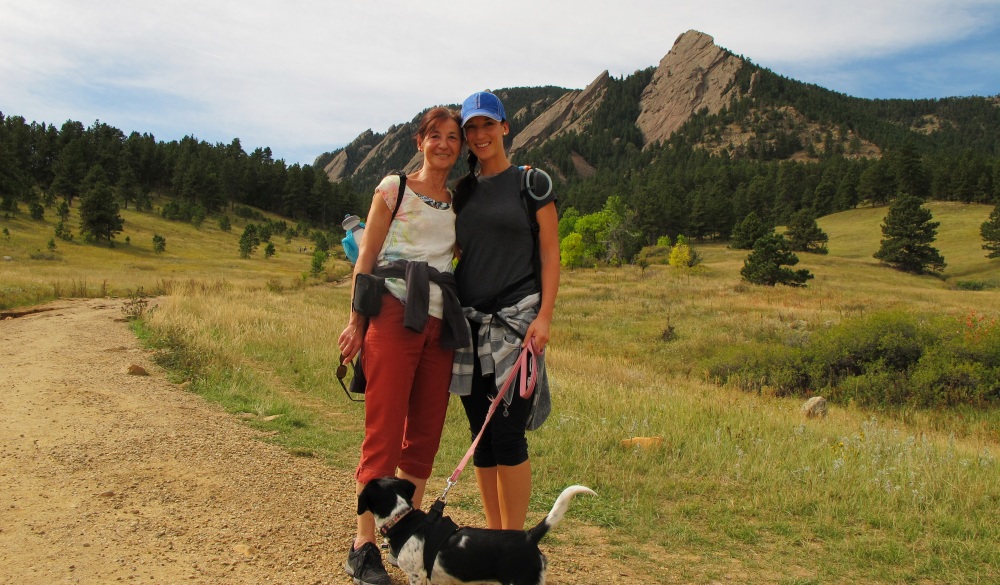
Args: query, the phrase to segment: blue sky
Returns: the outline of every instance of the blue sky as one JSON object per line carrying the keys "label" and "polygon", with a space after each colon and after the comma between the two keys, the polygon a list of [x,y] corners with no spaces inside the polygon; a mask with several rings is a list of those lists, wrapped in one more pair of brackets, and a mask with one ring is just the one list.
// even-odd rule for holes
{"label": "blue sky", "polygon": [[717,44],[783,75],[863,98],[926,98],[1000,94],[1000,0],[842,0],[838,2],[803,0],[718,0],[706,2],[671,0],[516,0],[468,5],[446,0],[325,0],[158,0],[0,0],[0,113],[58,125],[71,118],[89,125],[96,119],[126,131],[150,132],[159,140],[176,140],[188,134],[213,143],[239,138],[246,151],[265,145],[288,163],[311,163],[318,154],[343,146],[368,128],[381,133],[432,105],[458,103],[471,92],[491,88],[546,85],[583,88],[605,70],[618,77],[658,63],[679,35],[692,28],[713,36]]}

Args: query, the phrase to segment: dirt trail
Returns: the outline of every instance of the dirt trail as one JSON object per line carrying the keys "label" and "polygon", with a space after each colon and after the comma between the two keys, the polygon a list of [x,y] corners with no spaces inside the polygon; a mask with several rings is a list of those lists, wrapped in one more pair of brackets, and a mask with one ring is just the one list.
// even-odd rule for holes
{"label": "dirt trail", "polygon": [[[126,326],[118,300],[59,300],[38,312],[0,321],[0,583],[23,584],[82,583],[229,583],[350,584],[341,567],[353,529],[354,488],[351,475],[309,458],[295,457],[259,439],[262,435],[216,406],[168,382]],[[600,537],[589,546],[560,546],[557,555],[550,551],[549,585],[577,583],[650,583],[604,553]],[[148,370],[149,376],[128,375],[123,370],[134,363]],[[394,584],[406,583],[401,573],[393,569]],[[455,512],[449,512],[461,523],[476,522]]]}

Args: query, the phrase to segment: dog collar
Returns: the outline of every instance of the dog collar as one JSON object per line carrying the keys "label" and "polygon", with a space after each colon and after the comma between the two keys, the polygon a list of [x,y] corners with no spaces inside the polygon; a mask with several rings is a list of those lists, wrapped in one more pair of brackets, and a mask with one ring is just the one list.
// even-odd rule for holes
{"label": "dog collar", "polygon": [[384,537],[388,537],[390,532],[408,515],[414,510],[411,508],[391,518],[382,525],[379,529],[380,534]]}

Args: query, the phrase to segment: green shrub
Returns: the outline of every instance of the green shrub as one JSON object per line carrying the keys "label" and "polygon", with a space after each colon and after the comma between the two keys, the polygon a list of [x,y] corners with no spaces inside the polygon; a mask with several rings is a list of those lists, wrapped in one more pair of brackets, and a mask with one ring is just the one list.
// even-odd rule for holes
{"label": "green shrub", "polygon": [[911,402],[920,407],[937,408],[961,404],[979,406],[996,399],[1000,383],[997,368],[990,368],[982,363],[971,361],[956,361],[955,356],[941,351],[932,350],[920,361],[910,377],[910,386]]}
{"label": "green shrub", "polygon": [[957,289],[969,291],[981,291],[995,287],[990,283],[979,281],[969,281],[966,280],[962,281],[956,281],[955,286]]}
{"label": "green shrub", "polygon": [[996,320],[972,312],[957,321],[953,318],[921,319],[902,312],[883,312],[845,322],[825,330],[814,331],[803,345],[793,344],[791,339],[754,343],[723,349],[708,361],[707,370],[713,380],[750,392],[803,396],[820,391],[832,402],[853,403],[868,407],[898,407],[939,408],[963,405],[978,407],[1000,402],[1000,328]]}
{"label": "green shrub", "polygon": [[232,209],[235,216],[250,220],[264,221],[265,217],[261,212],[247,206],[241,205],[234,205]]}
{"label": "green shrub", "polygon": [[953,351],[962,358],[980,362],[991,368],[1000,368],[1000,322],[994,317],[988,317],[972,311],[959,319],[959,334],[955,335],[952,341]]}
{"label": "green shrub", "polygon": [[897,373],[885,371],[872,371],[864,374],[843,378],[836,387],[827,388],[823,390],[824,395],[831,401],[844,404],[852,403],[869,408],[875,407],[901,404],[906,393],[906,377]]}
{"label": "green shrub", "polygon": [[875,371],[904,372],[920,359],[925,340],[921,340],[921,332],[914,318],[904,313],[879,313],[863,319],[848,321],[817,334],[807,350],[812,367],[810,376],[819,387],[835,386],[844,378]]}
{"label": "green shrub", "polygon": [[[637,256],[637,260],[646,262],[650,264],[668,265],[671,250],[670,245],[662,246],[658,244],[654,246],[647,246],[642,248]],[[668,242],[670,238],[666,238]]]}
{"label": "green shrub", "polygon": [[174,221],[181,221],[190,222],[199,227],[207,216],[207,211],[202,205],[185,201],[171,200],[165,204],[161,210],[161,216],[166,219]]}

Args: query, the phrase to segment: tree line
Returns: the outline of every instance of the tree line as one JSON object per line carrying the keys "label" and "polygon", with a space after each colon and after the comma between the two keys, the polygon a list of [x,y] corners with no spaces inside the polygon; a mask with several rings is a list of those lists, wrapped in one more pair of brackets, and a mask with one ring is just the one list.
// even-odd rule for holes
{"label": "tree line", "polygon": [[287,164],[281,159],[275,159],[269,147],[258,147],[247,154],[237,137],[229,143],[211,144],[191,136],[169,142],[157,141],[152,134],[133,132],[127,136],[120,130],[97,120],[88,127],[77,121],[67,121],[59,127],[43,122],[28,122],[21,116],[5,116],[0,112],[0,214],[8,215],[18,213],[23,205],[35,216],[54,206],[59,198],[71,207],[77,199],[91,194],[97,185],[108,190],[122,206],[150,210],[153,195],[167,196],[174,206],[188,213],[215,213],[237,205],[251,206],[323,229],[339,223],[346,214],[357,210],[361,199],[353,190],[350,182],[331,183],[322,170],[309,165]]}

